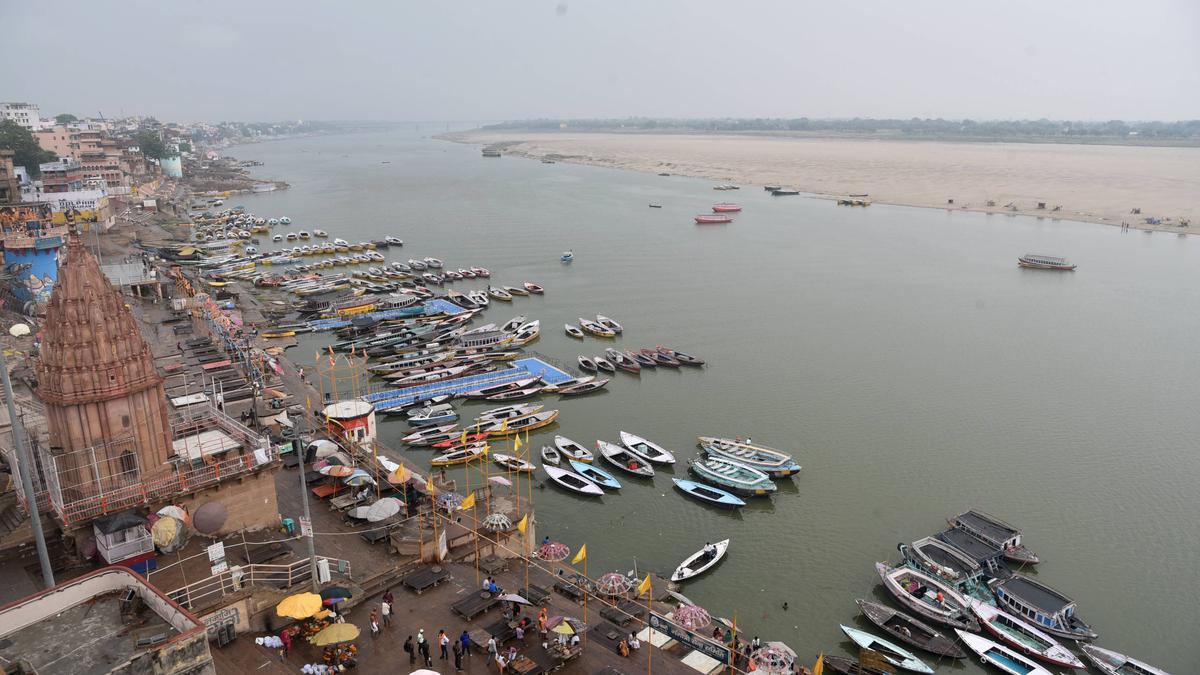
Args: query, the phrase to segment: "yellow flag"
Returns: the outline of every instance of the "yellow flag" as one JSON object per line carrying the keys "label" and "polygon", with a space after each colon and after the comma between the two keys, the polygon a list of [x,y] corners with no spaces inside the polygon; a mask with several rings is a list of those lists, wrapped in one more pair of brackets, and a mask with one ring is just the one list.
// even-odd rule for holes
{"label": "yellow flag", "polygon": [[459,441],[460,444],[465,444],[467,441],[467,437],[468,433],[466,429],[464,429]]}
{"label": "yellow flag", "polygon": [[517,528],[521,534],[525,534],[527,528],[528,518],[528,514],[525,514],[522,518],[517,524]]}
{"label": "yellow flag", "polygon": [[522,442],[519,435],[515,438],[514,447],[514,453],[519,451],[522,446]]}
{"label": "yellow flag", "polygon": [[650,592],[651,588],[651,579],[648,573],[645,578],[639,585],[637,588],[637,595],[642,595]]}
{"label": "yellow flag", "polygon": [[581,562],[586,559],[587,555],[587,551],[586,544],[582,545],[572,561],[572,564],[577,564]]}
{"label": "yellow flag", "polygon": [[508,418],[505,418],[502,422],[501,426],[499,431],[503,433],[503,432],[507,432],[508,428]]}
{"label": "yellow flag", "polygon": [[473,492],[465,498],[461,503],[459,507],[460,510],[466,510],[474,507],[476,502],[475,495]]}
{"label": "yellow flag", "polygon": [[823,651],[819,656],[812,669],[812,675],[823,675]]}
{"label": "yellow flag", "polygon": [[485,446],[482,450],[481,455],[484,457],[488,457],[490,454],[490,444],[485,444]]}

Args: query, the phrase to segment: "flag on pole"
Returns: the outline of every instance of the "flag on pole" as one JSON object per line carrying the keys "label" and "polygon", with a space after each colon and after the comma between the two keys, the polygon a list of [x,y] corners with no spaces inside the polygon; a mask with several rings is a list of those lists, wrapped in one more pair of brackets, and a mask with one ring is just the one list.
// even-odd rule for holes
{"label": "flag on pole", "polygon": [[499,431],[502,433],[507,432],[508,428],[508,420],[506,417],[502,422],[501,426]]}
{"label": "flag on pole", "polygon": [[587,555],[587,549],[586,544],[583,544],[573,559],[572,562],[573,565],[581,562],[586,559]]}
{"label": "flag on pole", "polygon": [[514,453],[518,452],[522,446],[522,442],[519,435],[515,438],[514,445]]}
{"label": "flag on pole", "polygon": [[521,534],[525,534],[527,529],[528,519],[528,514],[525,514],[522,518],[517,524],[517,528]]}
{"label": "flag on pole", "polygon": [[466,510],[474,507],[476,502],[475,493],[473,492],[465,498],[461,503],[459,507],[460,510]]}
{"label": "flag on pole", "polygon": [[638,585],[637,590],[637,595],[642,595],[650,592],[651,588],[651,578],[649,574],[647,574],[644,580]]}
{"label": "flag on pole", "polygon": [[464,429],[459,441],[460,444],[465,444],[467,440],[467,435],[468,433],[466,429]]}
{"label": "flag on pole", "polygon": [[823,651],[819,656],[812,669],[812,675],[823,675]]}

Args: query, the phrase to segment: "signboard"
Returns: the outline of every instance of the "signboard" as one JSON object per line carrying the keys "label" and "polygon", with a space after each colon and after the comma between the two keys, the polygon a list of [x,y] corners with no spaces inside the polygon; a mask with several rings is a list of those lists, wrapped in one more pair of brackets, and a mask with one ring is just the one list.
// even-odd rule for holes
{"label": "signboard", "polygon": [[223,562],[225,558],[225,551],[223,542],[217,542],[207,547],[207,551],[208,557],[211,563]]}
{"label": "signboard", "polygon": [[651,612],[649,616],[649,627],[723,664],[729,664],[731,660],[731,652],[727,647],[677,625],[655,612]]}
{"label": "signboard", "polygon": [[312,537],[313,535],[311,520],[302,516],[299,519],[300,532],[302,537]]}
{"label": "signboard", "polygon": [[223,573],[229,569],[226,560],[222,560],[218,562],[214,562],[211,566],[211,574],[215,576],[216,575]]}

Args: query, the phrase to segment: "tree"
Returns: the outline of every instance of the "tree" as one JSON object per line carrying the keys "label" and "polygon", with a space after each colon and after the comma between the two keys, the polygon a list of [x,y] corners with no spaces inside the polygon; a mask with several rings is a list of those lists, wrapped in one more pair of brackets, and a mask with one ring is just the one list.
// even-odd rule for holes
{"label": "tree", "polygon": [[55,116],[56,123],[59,125],[65,125],[76,122],[80,121],[75,115],[67,113],[63,113]]}
{"label": "tree", "polygon": [[146,129],[138,131],[133,137],[143,155],[147,158],[154,159],[162,159],[171,156],[171,154],[166,147],[157,131]]}
{"label": "tree", "polygon": [[40,163],[55,161],[56,156],[53,152],[45,150],[39,145],[32,132],[11,120],[3,120],[0,124],[0,149],[14,151],[14,165],[19,166],[24,166],[32,179],[40,177]]}

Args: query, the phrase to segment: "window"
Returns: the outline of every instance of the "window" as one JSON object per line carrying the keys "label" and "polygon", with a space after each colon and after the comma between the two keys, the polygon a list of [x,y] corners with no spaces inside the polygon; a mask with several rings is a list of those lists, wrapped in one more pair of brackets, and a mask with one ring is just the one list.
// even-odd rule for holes
{"label": "window", "polygon": [[129,415],[122,415],[122,424],[124,428],[128,428],[130,425],[130,419]]}

